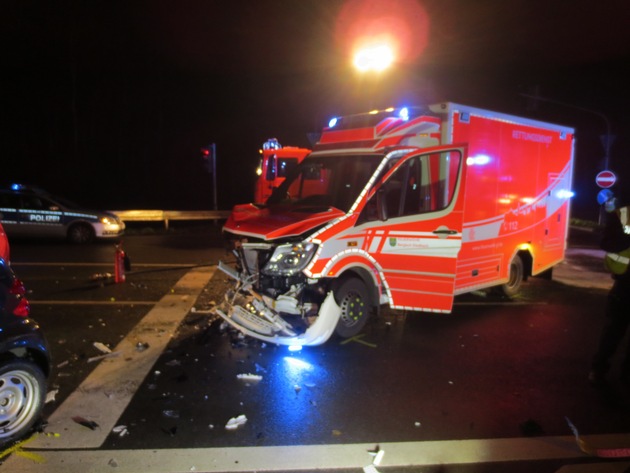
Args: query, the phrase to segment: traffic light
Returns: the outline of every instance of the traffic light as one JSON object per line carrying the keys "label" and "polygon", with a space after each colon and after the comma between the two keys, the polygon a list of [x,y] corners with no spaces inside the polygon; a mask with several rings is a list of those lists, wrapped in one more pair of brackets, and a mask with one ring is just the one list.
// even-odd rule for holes
{"label": "traffic light", "polygon": [[202,163],[208,173],[212,174],[214,169],[214,160],[216,159],[215,152],[215,144],[213,143],[200,149]]}

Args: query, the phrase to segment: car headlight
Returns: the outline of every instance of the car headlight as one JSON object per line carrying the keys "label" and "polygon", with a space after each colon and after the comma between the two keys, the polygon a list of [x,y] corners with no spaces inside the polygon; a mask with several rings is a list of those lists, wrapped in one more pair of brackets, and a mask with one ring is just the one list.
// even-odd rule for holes
{"label": "car headlight", "polygon": [[293,275],[303,270],[307,265],[316,251],[317,246],[312,243],[303,242],[294,244],[284,244],[277,247],[269,261],[262,270],[262,274],[273,276],[279,276],[277,275],[288,276]]}
{"label": "car headlight", "polygon": [[121,224],[120,220],[115,217],[105,216],[100,218],[100,222],[105,225],[108,226],[120,226]]}

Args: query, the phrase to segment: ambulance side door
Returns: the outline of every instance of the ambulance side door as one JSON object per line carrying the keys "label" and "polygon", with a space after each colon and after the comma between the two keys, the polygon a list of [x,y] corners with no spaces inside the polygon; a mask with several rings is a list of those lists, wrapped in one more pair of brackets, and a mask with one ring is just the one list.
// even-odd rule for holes
{"label": "ambulance side door", "polygon": [[366,238],[365,248],[376,261],[382,272],[390,304],[394,308],[442,312],[449,312],[452,306],[458,254],[462,244],[463,209],[465,182],[464,168],[466,157],[466,147],[447,147],[443,146],[404,156],[386,176],[366,204],[359,219],[359,224]]}

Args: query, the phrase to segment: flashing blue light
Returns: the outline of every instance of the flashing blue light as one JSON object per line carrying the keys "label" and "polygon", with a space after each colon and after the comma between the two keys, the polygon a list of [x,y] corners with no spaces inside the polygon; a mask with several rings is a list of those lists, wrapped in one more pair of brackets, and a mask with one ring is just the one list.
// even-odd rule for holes
{"label": "flashing blue light", "polygon": [[19,184],[12,184],[11,187],[11,189],[16,191],[21,189],[22,186]]}
{"label": "flashing blue light", "polygon": [[399,112],[399,117],[404,121],[408,121],[409,119],[409,110],[407,107],[403,107]]}
{"label": "flashing blue light", "polygon": [[573,197],[574,197],[575,193],[572,191],[564,189],[560,189],[556,194],[557,198],[562,199],[569,199]]}
{"label": "flashing blue light", "polygon": [[338,122],[338,118],[336,117],[332,117],[334,118],[331,118],[328,124],[330,128],[331,128],[335,127]]}
{"label": "flashing blue light", "polygon": [[472,157],[468,157],[466,163],[466,164],[470,166],[474,165],[481,166],[488,164],[491,160],[489,156],[485,155],[477,155],[479,156]]}
{"label": "flashing blue light", "polygon": [[291,345],[287,347],[290,352],[295,352],[303,350],[301,345]]}

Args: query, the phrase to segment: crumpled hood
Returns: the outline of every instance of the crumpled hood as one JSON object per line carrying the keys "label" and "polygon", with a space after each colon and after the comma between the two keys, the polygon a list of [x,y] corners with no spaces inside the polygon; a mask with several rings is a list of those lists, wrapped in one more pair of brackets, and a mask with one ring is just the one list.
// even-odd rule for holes
{"label": "crumpled hood", "polygon": [[345,213],[335,208],[323,207],[302,207],[286,206],[262,207],[251,204],[242,204],[234,207],[223,229],[231,233],[259,238],[266,240],[274,240],[279,238],[297,236],[320,227],[336,218],[342,217]]}

